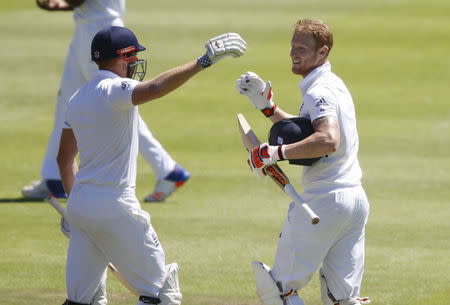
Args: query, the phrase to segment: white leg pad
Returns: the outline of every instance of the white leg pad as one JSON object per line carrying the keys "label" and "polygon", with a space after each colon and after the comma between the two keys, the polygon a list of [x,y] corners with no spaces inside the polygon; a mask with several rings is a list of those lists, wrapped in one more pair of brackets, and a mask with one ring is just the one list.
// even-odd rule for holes
{"label": "white leg pad", "polygon": [[331,298],[329,294],[330,293],[324,276],[322,273],[321,269],[319,275],[320,279],[321,293],[321,297],[323,305],[331,305],[335,304]]}
{"label": "white leg pad", "polygon": [[178,276],[178,265],[175,263],[171,263],[173,264],[166,265],[166,279],[161,290],[159,294],[159,298],[161,301],[160,305],[180,305],[181,303],[182,295],[180,291],[179,281]]}
{"label": "white leg pad", "polygon": [[283,301],[280,295],[280,291],[278,287],[270,274],[270,268],[262,262],[257,261],[253,261],[252,264],[256,279],[256,284],[257,294],[263,305],[283,305]]}
{"label": "white leg pad", "polygon": [[321,296],[323,304],[326,305],[361,305],[370,304],[371,302],[369,298],[367,297],[356,297],[339,300],[336,300],[330,292],[327,285],[326,280],[321,270],[320,272]]}

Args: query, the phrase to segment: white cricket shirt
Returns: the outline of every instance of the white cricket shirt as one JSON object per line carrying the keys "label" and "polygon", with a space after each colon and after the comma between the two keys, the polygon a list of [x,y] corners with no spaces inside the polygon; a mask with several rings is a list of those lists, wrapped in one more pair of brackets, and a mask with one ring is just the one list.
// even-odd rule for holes
{"label": "white cricket shirt", "polygon": [[86,0],[83,4],[79,6],[74,8],[73,15],[74,21],[77,23],[91,22],[101,20],[110,19],[114,19],[118,18],[123,19],[125,12],[125,0]]}
{"label": "white cricket shirt", "polygon": [[331,71],[331,64],[327,62],[312,71],[301,81],[300,86],[303,95],[302,104],[300,110],[300,116],[308,118],[312,121],[323,116],[332,116],[337,118],[340,126],[340,145],[335,152],[323,157],[311,167],[304,166],[302,182],[306,193],[327,192],[343,187],[357,186],[361,184],[361,178],[362,174],[357,157],[359,144],[359,140],[356,125],[355,111],[353,101],[350,93],[342,80]]}
{"label": "white cricket shirt", "polygon": [[133,91],[138,81],[126,78],[122,78],[112,72],[103,70],[97,70],[93,78],[80,88],[70,99],[67,106],[65,128],[72,128],[77,141],[79,153],[79,168],[75,182],[81,184],[110,185],[122,188],[135,187],[137,154],[138,154],[138,107],[133,105],[131,101]]}

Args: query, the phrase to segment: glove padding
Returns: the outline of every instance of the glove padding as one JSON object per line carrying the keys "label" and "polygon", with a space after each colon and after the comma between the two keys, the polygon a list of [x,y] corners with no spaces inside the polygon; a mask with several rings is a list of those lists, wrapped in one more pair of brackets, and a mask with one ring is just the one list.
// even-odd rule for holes
{"label": "glove padding", "polygon": [[264,112],[264,115],[267,109],[271,110],[275,110],[275,105],[272,99],[273,95],[272,89],[270,81],[266,82],[255,73],[253,72],[247,72],[242,75],[241,74],[239,79],[237,79],[236,84],[236,88],[239,93],[248,97],[254,107]]}
{"label": "glove padding", "polygon": [[281,160],[285,160],[284,152],[285,148],[285,145],[271,146],[266,143],[263,143],[257,147],[253,148],[249,155],[248,162],[253,172],[258,176],[262,176],[266,174],[264,170],[267,166],[271,165]]}
{"label": "glove padding", "polygon": [[242,38],[239,34],[235,33],[226,33],[213,38],[207,41],[205,45],[206,51],[205,55],[204,55],[198,59],[202,68],[206,68],[222,59],[227,56],[230,56],[235,58],[241,56],[245,53],[247,46],[246,42]]}

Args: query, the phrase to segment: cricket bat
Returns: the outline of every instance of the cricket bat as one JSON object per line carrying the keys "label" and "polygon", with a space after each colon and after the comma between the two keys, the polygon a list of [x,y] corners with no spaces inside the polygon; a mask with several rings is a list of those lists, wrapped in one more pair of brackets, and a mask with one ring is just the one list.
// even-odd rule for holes
{"label": "cricket bat", "polygon": [[[301,197],[290,183],[290,182],[287,176],[276,163],[267,167],[264,170],[267,175],[286,193],[290,196],[292,200],[301,206],[311,220],[312,225],[319,223],[320,219],[308,205]],[[256,135],[251,128],[249,124],[243,115],[244,114],[237,114],[238,123],[242,141],[245,148],[250,152],[254,148],[262,144]]]}
{"label": "cricket bat", "polygon": [[[141,296],[140,295],[126,280],[118,271],[113,264],[109,263],[108,268],[109,270],[119,281],[125,287],[132,293],[137,296]],[[65,207],[62,206],[55,197],[50,196],[48,199],[49,204],[63,217],[65,217],[66,211]]]}

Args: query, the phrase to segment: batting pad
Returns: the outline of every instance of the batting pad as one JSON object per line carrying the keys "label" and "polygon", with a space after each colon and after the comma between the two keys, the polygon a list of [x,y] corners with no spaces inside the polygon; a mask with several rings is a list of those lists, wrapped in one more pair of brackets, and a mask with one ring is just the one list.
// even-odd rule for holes
{"label": "batting pad", "polygon": [[181,303],[182,295],[180,291],[179,281],[178,276],[178,265],[175,263],[171,263],[173,264],[166,265],[166,273],[167,271],[166,279],[160,292],[159,297],[161,301],[161,305],[180,305]]}
{"label": "batting pad", "polygon": [[257,294],[263,305],[283,305],[283,301],[280,295],[280,291],[278,287],[270,274],[270,268],[262,262],[257,261],[253,261],[252,264],[256,280],[256,286]]}

